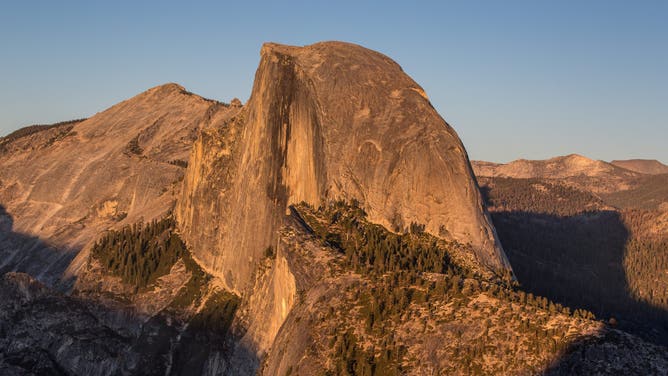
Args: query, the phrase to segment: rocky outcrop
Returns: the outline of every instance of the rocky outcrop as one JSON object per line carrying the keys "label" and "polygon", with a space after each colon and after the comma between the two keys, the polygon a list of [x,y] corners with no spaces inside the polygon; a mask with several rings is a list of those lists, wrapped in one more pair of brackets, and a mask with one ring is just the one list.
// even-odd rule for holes
{"label": "rocky outcrop", "polygon": [[[0,271],[23,270],[49,284],[55,283],[75,256],[101,232],[108,229],[160,217],[172,208],[184,173],[191,146],[201,127],[229,109],[226,105],[190,94],[177,84],[168,84],[154,88],[116,105],[83,121],[44,128],[21,137],[4,138],[0,150],[0,202],[12,227],[0,232]],[[87,259],[83,254],[70,268],[70,274],[75,275]]]}
{"label": "rocky outcrop", "polygon": [[[185,239],[201,264],[210,272],[224,279],[231,290],[241,291],[249,287],[254,269],[264,250],[274,244],[288,205],[304,201],[317,206],[324,201],[342,199],[359,201],[374,222],[401,233],[413,223],[424,224],[427,231],[444,238],[471,244],[479,263],[498,273],[510,268],[486,213],[464,147],[454,131],[435,111],[421,87],[408,77],[396,63],[382,54],[352,44],[328,42],[304,47],[264,44],[250,100],[235,121],[204,131],[192,153],[181,199],[177,205],[176,216]],[[209,229],[204,229],[201,223],[210,223]]]}
{"label": "rocky outcrop", "polygon": [[[230,349],[234,347],[233,338],[227,334],[227,328],[220,328],[220,322],[206,321],[216,310],[222,291],[204,283],[196,287],[208,293],[195,301],[183,303],[184,289],[178,286],[166,293],[180,293],[179,302],[161,292],[175,278],[181,278],[183,263],[178,263],[170,274],[142,294],[125,293],[109,285],[102,286],[97,299],[92,299],[96,291],[87,291],[76,296],[66,296],[50,289],[26,274],[10,272],[0,277],[0,375],[194,375],[238,375],[230,366]],[[132,300],[168,305],[160,307],[145,307],[129,304]],[[105,275],[97,273],[103,280]]]}
{"label": "rocky outcrop", "polygon": [[18,273],[8,273],[0,277],[0,340],[0,373],[14,375],[45,374],[61,375],[72,374],[100,375],[127,374],[135,373],[141,356],[132,349],[128,339],[101,324],[82,302],[53,292],[26,274]]}
{"label": "rocky outcrop", "polygon": [[[297,295],[257,373],[262,375],[363,374],[391,375],[395,374],[418,375],[431,374],[466,375],[477,369],[474,373],[511,375],[538,374],[591,375],[598,371],[602,374],[664,375],[668,361],[666,348],[610,328],[600,321],[585,319],[560,310],[550,303],[540,307],[527,306],[525,299],[510,298],[504,293],[490,293],[465,286],[460,293],[469,296],[459,303],[457,293],[436,294],[424,299],[419,298],[426,283],[421,283],[407,307],[392,315],[392,303],[403,299],[383,299],[384,295],[411,289],[411,283],[405,281],[396,286],[382,286],[392,280],[391,272],[379,278],[360,272],[351,273],[346,267],[339,250],[332,249],[308,234],[317,220],[303,207],[298,207],[303,218],[311,217],[303,227],[290,220],[281,233],[281,249],[295,278]],[[421,275],[434,281],[445,276],[437,274]],[[392,361],[392,354],[402,354],[397,360]],[[464,286],[469,285],[473,280],[466,278]],[[279,265],[281,261],[272,261],[270,265]],[[330,224],[329,218],[319,224]]]}

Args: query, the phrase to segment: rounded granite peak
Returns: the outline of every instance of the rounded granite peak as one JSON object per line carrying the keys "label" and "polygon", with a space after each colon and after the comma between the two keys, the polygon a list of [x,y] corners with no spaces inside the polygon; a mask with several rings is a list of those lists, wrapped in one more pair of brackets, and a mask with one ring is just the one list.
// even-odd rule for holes
{"label": "rounded granite peak", "polygon": [[289,45],[272,42],[265,42],[261,48],[261,55],[272,53],[279,53],[291,55],[310,50],[323,49],[360,49],[368,51],[373,51],[359,45],[353,43],[340,41],[322,41],[308,45],[300,46]]}
{"label": "rounded granite peak", "polygon": [[582,162],[589,162],[587,163],[595,162],[595,160],[579,154],[575,153],[572,153],[562,157],[557,157],[554,159],[561,159],[569,161]]}
{"label": "rounded granite peak", "polygon": [[183,92],[187,90],[181,85],[176,83],[170,82],[171,83],[167,83],[160,85],[156,86],[147,90],[146,92],[148,93],[167,92]]}
{"label": "rounded granite peak", "polygon": [[158,103],[165,103],[177,101],[206,102],[210,103],[219,102],[219,101],[203,97],[189,91],[184,86],[171,82],[153,87],[124,102],[147,101]]}
{"label": "rounded granite peak", "polygon": [[[336,68],[340,71],[347,69],[357,74],[370,70],[376,75],[383,72],[394,74],[395,78],[399,78],[399,72],[403,77],[403,70],[399,64],[384,54],[353,43],[340,41],[324,41],[304,46],[294,46],[270,42],[264,43],[261,49],[261,56],[265,58],[271,56],[275,58],[280,56],[292,58],[294,63],[306,71],[313,72],[320,68],[328,69],[332,67]],[[323,69],[318,70],[322,73]],[[414,82],[410,80],[416,86]]]}

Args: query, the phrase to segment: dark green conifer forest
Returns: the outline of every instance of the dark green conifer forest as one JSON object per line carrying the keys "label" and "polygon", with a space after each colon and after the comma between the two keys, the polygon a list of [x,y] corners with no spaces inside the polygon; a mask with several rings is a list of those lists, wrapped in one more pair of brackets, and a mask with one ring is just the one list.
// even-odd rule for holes
{"label": "dark green conifer forest", "polygon": [[154,220],[146,224],[139,223],[127,226],[118,231],[110,231],[95,243],[92,249],[92,256],[97,259],[109,273],[121,277],[124,282],[142,288],[152,283],[158,278],[168,273],[177,260],[187,254],[185,245],[178,235],[174,232],[174,221],[171,216],[158,220]]}

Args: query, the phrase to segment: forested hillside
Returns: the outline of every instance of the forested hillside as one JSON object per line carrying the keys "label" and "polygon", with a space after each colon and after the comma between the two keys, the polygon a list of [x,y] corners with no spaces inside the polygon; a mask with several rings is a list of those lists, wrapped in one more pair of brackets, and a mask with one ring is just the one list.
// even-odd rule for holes
{"label": "forested hillside", "polygon": [[[413,224],[409,233],[397,235],[367,221],[364,211],[354,205],[338,202],[316,209],[303,204],[292,210],[313,235],[300,241],[298,248],[308,248],[309,242],[315,242],[334,258],[328,263],[330,270],[303,292],[277,339],[278,350],[272,350],[262,369],[265,374],[314,374],[317,369],[332,375],[382,375],[427,374],[468,375],[565,373],[570,364],[561,362],[575,352],[587,353],[602,345],[618,353],[624,352],[625,340],[611,339],[616,335],[626,339],[627,334],[615,334],[587,310],[563,305],[519,288],[508,276],[486,277],[459,263],[455,244],[445,243],[421,231],[421,225]],[[597,369],[609,372],[625,370],[630,374],[659,371],[650,360],[660,348],[638,346],[635,360],[621,358],[602,364],[585,354],[579,363],[584,375]]]}
{"label": "forested hillside", "polygon": [[140,287],[144,287],[153,282],[159,277],[169,273],[171,268],[179,258],[185,257],[187,253],[185,245],[174,231],[174,219],[170,216],[159,220],[154,220],[147,224],[138,223],[125,227],[119,231],[110,231],[95,243],[92,249],[92,256],[100,261],[104,267],[109,273],[122,277],[123,282]]}
{"label": "forested hillside", "polygon": [[668,210],[668,174],[663,174],[659,175],[650,175],[640,178],[637,185],[631,189],[619,191],[601,195],[607,202],[620,208],[629,209],[636,208],[646,210]]}
{"label": "forested hillside", "polygon": [[24,127],[10,133],[5,136],[0,137],[0,146],[18,139],[29,136],[35,133],[55,128],[67,128],[66,132],[71,129],[74,124],[79,123],[87,119],[85,118],[71,120],[59,122],[52,124],[37,124]]}
{"label": "forested hillside", "polygon": [[554,180],[532,178],[526,179],[504,178],[492,178],[480,177],[479,181],[481,185],[481,190],[484,194],[488,205],[496,211],[512,211],[538,213],[569,216],[589,211],[595,211],[608,208],[605,202],[593,193],[581,190],[569,185],[562,184]]}
{"label": "forested hillside", "polygon": [[499,178],[481,178],[482,190],[486,196],[495,226],[521,285],[529,291],[548,296],[564,304],[580,306],[592,311],[598,316],[655,342],[666,344],[668,340],[668,232],[664,231],[665,216],[661,211],[634,209],[618,209],[613,205],[619,202],[564,185],[552,180]]}

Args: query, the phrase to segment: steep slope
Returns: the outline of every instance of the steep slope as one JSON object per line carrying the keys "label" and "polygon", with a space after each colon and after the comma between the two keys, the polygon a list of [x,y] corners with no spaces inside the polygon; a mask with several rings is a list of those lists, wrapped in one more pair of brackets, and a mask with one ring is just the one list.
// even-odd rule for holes
{"label": "steep slope", "polygon": [[[0,205],[4,206],[5,222],[9,224],[0,236],[0,271],[16,270],[26,272],[48,283],[53,283],[60,277],[75,255],[102,231],[127,224],[159,217],[173,207],[191,147],[201,127],[208,124],[212,118],[229,110],[227,106],[188,93],[178,84],[166,84],[149,90],[82,121],[62,124],[52,127],[32,127],[29,132],[19,132],[2,140],[0,150]],[[73,274],[82,265],[85,257],[70,268]]]}
{"label": "steep slope", "polygon": [[[96,247],[92,264],[79,278],[75,298],[57,294],[24,274],[6,273],[0,280],[0,373],[26,375],[31,373],[89,375],[181,375],[204,374],[237,375],[331,374],[335,375],[462,374],[591,374],[593,369],[608,375],[623,372],[629,375],[664,374],[668,366],[668,354],[665,349],[592,320],[590,312],[569,309],[544,298],[527,294],[497,278],[486,278],[460,265],[452,253],[455,246],[419,231],[400,236],[367,221],[361,209],[340,202],[317,210],[304,205],[292,208],[276,249],[264,256],[254,282],[254,295],[239,304],[239,299],[215,286],[215,280],[200,271],[185,252],[167,274],[133,292],[133,279],[108,266],[107,256],[120,255],[111,245],[119,236],[135,242],[164,241],[163,225],[155,222],[143,229],[138,226],[119,232],[112,231]],[[252,338],[263,336],[268,342],[258,358]],[[126,266],[131,271],[144,262],[129,257]],[[279,321],[267,320],[267,312],[274,312]],[[393,245],[397,239],[402,245],[398,251]]]}
{"label": "steep slope", "polygon": [[[593,374],[662,375],[668,368],[668,352],[664,348],[611,328],[599,321],[592,320],[589,312],[571,309],[513,287],[495,278],[489,279],[472,272],[449,257],[455,244],[438,242],[428,234],[415,232],[399,237],[367,221],[361,209],[340,203],[316,210],[303,205],[297,206],[292,213],[298,218],[283,229],[277,260],[269,263],[269,270],[285,262],[295,272],[297,296],[260,370],[262,375],[304,374],[361,375],[413,375],[436,374],[459,375],[527,375],[550,374],[585,375]],[[398,241],[403,244],[398,252],[391,247]],[[414,255],[418,256],[416,262],[409,261]]]}
{"label": "steep slope", "polygon": [[613,165],[633,171],[645,174],[649,174],[653,175],[660,174],[668,174],[668,166],[656,160],[640,159],[631,159],[629,160],[614,160],[609,163],[613,164]]}
{"label": "steep slope", "polygon": [[[238,299],[230,294],[202,284],[201,288],[209,293],[196,301],[184,300],[189,288],[175,289],[177,299],[158,311],[146,316],[137,315],[130,307],[114,306],[57,293],[23,273],[10,272],[0,276],[0,367],[1,375],[202,375],[237,374],[230,370],[226,355],[234,344],[232,337],[227,334]],[[140,299],[142,294],[125,296]]]}
{"label": "steep slope", "polygon": [[26,274],[10,272],[0,276],[0,353],[0,375],[62,375],[73,374],[102,375],[121,374],[123,368],[127,374],[133,371],[139,362],[140,356],[131,346],[125,337],[108,328],[93,316],[88,308],[78,300],[57,294]]}
{"label": "steep slope", "polygon": [[[258,261],[267,247],[274,245],[288,205],[304,201],[317,206],[323,202],[340,198],[360,201],[372,221],[398,232],[404,231],[413,223],[423,224],[429,233],[471,245],[479,263],[500,274],[510,269],[484,208],[465,150],[455,132],[434,110],[422,89],[389,58],[356,45],[338,42],[326,42],[304,47],[267,44],[263,46],[251,98],[238,117],[224,125],[205,131],[193,151],[176,215],[185,240],[205,270],[224,279],[229,289],[241,291],[247,288]],[[214,224],[204,229],[204,223]]]}

